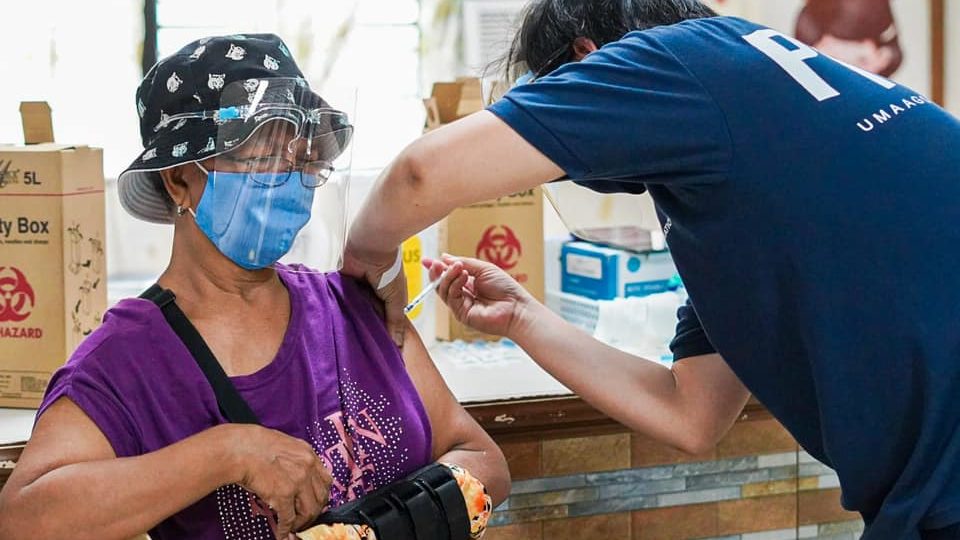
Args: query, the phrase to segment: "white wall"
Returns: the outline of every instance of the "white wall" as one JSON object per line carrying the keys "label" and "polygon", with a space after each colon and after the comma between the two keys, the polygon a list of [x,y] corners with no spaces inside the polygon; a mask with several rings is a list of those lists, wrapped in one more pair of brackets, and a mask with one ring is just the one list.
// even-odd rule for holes
{"label": "white wall", "polygon": [[955,115],[960,115],[960,0],[947,0],[946,22],[947,44],[945,80],[946,78],[946,105]]}
{"label": "white wall", "polygon": [[707,1],[713,8],[723,15],[740,17],[769,26],[782,32],[792,35],[796,17],[804,4],[804,0],[729,0],[724,2]]}
{"label": "white wall", "polygon": [[906,85],[924,94],[929,95],[932,89],[931,78],[932,67],[930,53],[931,34],[930,29],[930,7],[929,2],[916,0],[894,0],[893,4],[895,17],[900,35],[900,42],[904,52],[904,62],[897,72],[893,77],[896,81]]}
{"label": "white wall", "polygon": [[[893,0],[894,15],[899,32],[901,45],[904,51],[904,62],[892,79],[925,94],[929,94],[931,89],[930,36],[930,4],[924,0]],[[796,16],[805,4],[805,0],[728,0],[722,3],[711,1],[706,2],[722,14],[741,17],[773,28],[788,35],[794,35]],[[953,9],[955,19],[960,16],[960,0],[947,0]]]}

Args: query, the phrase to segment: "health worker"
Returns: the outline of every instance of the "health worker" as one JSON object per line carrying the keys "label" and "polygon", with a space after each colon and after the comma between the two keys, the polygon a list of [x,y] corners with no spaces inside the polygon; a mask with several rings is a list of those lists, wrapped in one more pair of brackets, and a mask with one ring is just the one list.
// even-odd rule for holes
{"label": "health worker", "polygon": [[499,269],[479,261],[447,259],[431,263],[432,278],[453,265],[439,291],[459,319],[477,329],[512,339],[548,372],[600,410],[634,430],[695,454],[712,447],[727,432],[752,392],[812,456],[838,471],[844,507],[863,514],[866,540],[960,538],[960,236],[960,122],[917,91],[832,58],[785,34],[739,18],[720,17],[697,0],[536,0],[529,6],[509,54],[508,72],[533,74],[486,110],[425,135],[405,149],[384,172],[350,230],[344,271],[368,278],[387,302],[394,329],[404,300],[404,281],[394,270],[398,244],[458,207],[566,179],[600,192],[650,194],[691,302],[679,310],[672,369],[639,359],[599,343],[544,308]]}

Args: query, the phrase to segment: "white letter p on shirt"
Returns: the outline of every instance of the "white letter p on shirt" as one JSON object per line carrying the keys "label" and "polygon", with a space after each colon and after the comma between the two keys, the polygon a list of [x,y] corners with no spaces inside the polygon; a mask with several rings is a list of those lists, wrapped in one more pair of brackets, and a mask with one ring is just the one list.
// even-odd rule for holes
{"label": "white letter p on shirt", "polygon": [[[821,55],[816,50],[797,40],[771,29],[762,29],[745,36],[744,40],[771,59],[776,63],[817,100],[821,102],[841,95],[838,91],[830,85],[805,62]],[[884,78],[838,60],[830,58],[845,67],[875,83],[887,89],[893,89],[896,84]],[[797,48],[792,50],[785,47],[782,43],[771,38],[778,37],[789,42]]]}
{"label": "white letter p on shirt", "polygon": [[[838,91],[821,78],[812,68],[807,65],[805,61],[818,57],[819,53],[812,48],[793,38],[786,36],[772,29],[761,29],[743,37],[746,41],[775,62],[820,102],[841,95]],[[786,40],[798,47],[794,50],[790,50],[772,38],[776,36]]]}

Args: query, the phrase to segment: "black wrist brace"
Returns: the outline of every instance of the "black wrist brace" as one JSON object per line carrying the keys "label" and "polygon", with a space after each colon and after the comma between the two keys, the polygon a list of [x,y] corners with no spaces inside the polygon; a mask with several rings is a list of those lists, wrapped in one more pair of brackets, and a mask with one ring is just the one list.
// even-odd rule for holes
{"label": "black wrist brace", "polygon": [[357,500],[342,505],[319,516],[314,525],[337,523],[367,525],[375,532],[379,540],[470,540],[470,522],[464,498],[455,478],[446,466],[433,464],[417,471],[404,479],[374,491]]}

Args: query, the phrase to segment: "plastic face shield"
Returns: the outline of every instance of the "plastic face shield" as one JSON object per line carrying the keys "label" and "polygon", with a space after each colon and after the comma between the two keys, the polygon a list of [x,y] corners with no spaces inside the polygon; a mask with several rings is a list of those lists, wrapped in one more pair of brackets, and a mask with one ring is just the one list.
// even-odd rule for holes
{"label": "plastic face shield", "polygon": [[197,209],[198,225],[225,254],[241,266],[248,268],[268,266],[279,260],[286,263],[302,263],[312,271],[329,272],[341,269],[347,229],[347,207],[351,154],[348,150],[353,131],[346,114],[331,108],[309,89],[303,80],[278,78],[241,81],[224,87],[219,110],[213,112],[212,120],[218,124],[217,139],[206,142],[216,155],[200,163],[208,173],[206,189]]}

